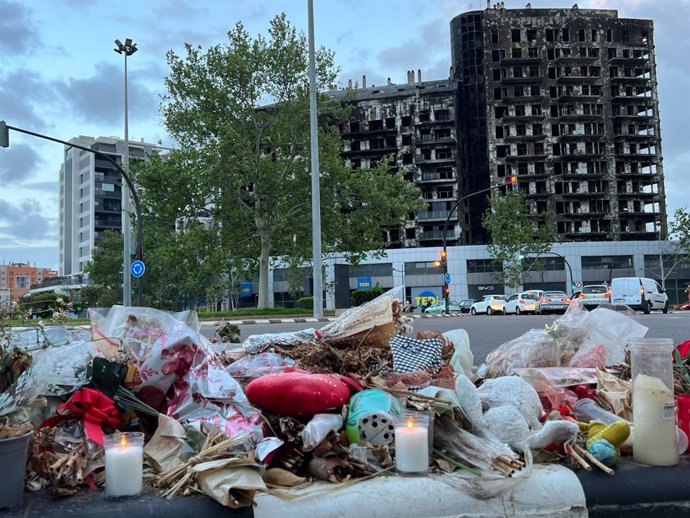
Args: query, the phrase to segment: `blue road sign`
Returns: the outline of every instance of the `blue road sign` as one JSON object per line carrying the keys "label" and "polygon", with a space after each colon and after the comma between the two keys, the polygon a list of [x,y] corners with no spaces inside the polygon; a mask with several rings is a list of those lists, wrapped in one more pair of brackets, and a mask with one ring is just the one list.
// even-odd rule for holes
{"label": "blue road sign", "polygon": [[449,272],[446,272],[445,275],[445,284],[448,285],[451,283],[451,276]]}
{"label": "blue road sign", "polygon": [[139,260],[134,260],[131,264],[130,270],[131,274],[134,278],[139,278],[143,276],[145,272],[145,265],[143,261]]}
{"label": "blue road sign", "polygon": [[242,298],[252,297],[252,286],[250,282],[243,282],[240,286],[240,292],[239,296]]}

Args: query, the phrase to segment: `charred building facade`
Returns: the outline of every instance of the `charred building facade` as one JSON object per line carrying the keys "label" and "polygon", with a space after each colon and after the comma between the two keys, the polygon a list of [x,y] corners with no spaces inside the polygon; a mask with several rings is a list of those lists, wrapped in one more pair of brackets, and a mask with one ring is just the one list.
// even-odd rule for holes
{"label": "charred building facade", "polygon": [[[387,85],[366,87],[365,77],[361,88],[350,88],[330,92],[331,97],[354,105],[350,119],[341,123],[341,133],[345,142],[344,156],[353,170],[373,168],[384,156],[392,157],[392,170],[402,172],[407,180],[418,185],[427,204],[426,210],[415,213],[403,228],[383,228],[388,248],[428,247],[441,245],[443,238],[443,227],[453,205],[459,196],[459,161],[456,116],[458,81],[451,79],[422,82],[420,72],[408,71],[406,84],[392,84],[389,79]],[[449,244],[457,244],[458,219],[456,210],[448,223],[447,238]]]}
{"label": "charred building facade", "polygon": [[[556,233],[562,241],[659,240],[667,237],[666,214],[652,20],[619,19],[614,11],[573,9],[489,9],[464,13],[451,20],[452,74],[459,81],[458,132],[460,145],[460,188],[463,195],[503,182],[507,176],[517,175],[519,189],[525,193],[535,214],[551,209],[556,215]],[[487,243],[489,237],[481,226],[481,217],[487,206],[487,198],[475,196],[462,208],[464,221],[461,242],[465,244]]]}

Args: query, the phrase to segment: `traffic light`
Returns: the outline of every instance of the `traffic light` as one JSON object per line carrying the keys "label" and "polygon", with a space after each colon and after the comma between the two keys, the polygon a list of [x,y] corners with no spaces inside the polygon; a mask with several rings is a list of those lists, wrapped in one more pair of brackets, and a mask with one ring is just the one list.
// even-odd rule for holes
{"label": "traffic light", "polygon": [[517,184],[517,176],[509,176],[508,178],[507,176],[506,183],[509,185],[514,189]]}
{"label": "traffic light", "polygon": [[0,147],[9,147],[9,131],[8,129],[5,121],[0,121]]}
{"label": "traffic light", "polygon": [[445,297],[449,296],[450,292],[450,288],[449,285],[444,285],[443,288],[443,293],[444,297]]}
{"label": "traffic light", "polygon": [[444,267],[444,269],[447,264],[447,254],[446,250],[442,250],[440,254],[440,258],[439,265]]}

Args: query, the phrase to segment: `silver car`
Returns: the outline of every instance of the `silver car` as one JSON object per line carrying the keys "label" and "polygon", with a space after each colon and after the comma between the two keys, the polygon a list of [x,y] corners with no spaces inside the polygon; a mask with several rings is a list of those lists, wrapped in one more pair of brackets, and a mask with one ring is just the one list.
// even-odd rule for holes
{"label": "silver car", "polygon": [[539,299],[537,310],[537,314],[542,314],[552,312],[564,313],[567,309],[571,301],[570,297],[568,297],[566,293],[562,291],[545,291]]}

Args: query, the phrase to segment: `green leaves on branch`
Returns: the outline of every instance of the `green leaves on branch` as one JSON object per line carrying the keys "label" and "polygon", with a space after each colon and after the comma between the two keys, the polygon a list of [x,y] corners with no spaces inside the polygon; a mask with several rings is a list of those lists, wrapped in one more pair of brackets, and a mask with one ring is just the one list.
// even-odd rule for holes
{"label": "green leaves on branch", "polygon": [[488,246],[488,251],[492,257],[503,264],[503,270],[496,274],[505,285],[516,288],[520,286],[528,279],[529,271],[540,267],[540,262],[534,260],[541,254],[550,251],[553,237],[552,228],[553,213],[548,212],[537,215],[530,214],[528,205],[522,193],[509,192],[505,194],[499,194],[492,197],[490,206],[483,218],[483,224],[490,234],[492,242]]}

